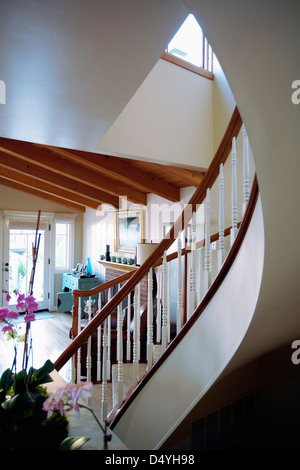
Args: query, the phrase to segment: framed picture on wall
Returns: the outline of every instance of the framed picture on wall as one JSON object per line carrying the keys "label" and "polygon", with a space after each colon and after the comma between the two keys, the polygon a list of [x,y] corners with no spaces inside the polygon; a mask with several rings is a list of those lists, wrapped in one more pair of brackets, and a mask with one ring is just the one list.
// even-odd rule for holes
{"label": "framed picture on wall", "polygon": [[114,248],[115,252],[130,252],[134,253],[136,248],[137,244],[143,242],[143,209],[130,209],[123,211],[119,211],[114,214]]}

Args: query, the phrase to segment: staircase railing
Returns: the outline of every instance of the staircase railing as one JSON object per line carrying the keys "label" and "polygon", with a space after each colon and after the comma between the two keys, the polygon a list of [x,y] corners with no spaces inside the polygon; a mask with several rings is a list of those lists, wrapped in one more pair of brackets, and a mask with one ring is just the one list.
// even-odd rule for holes
{"label": "staircase railing", "polygon": [[[123,386],[123,372],[124,362],[132,361],[133,379],[132,385],[134,388],[140,379],[139,364],[140,358],[146,363],[146,367],[149,371],[157,359],[167,349],[170,342],[182,329],[209,291],[213,280],[211,257],[211,241],[219,240],[218,258],[216,271],[220,273],[226,257],[225,236],[230,235],[232,247],[237,236],[239,224],[237,218],[237,170],[236,139],[243,124],[237,108],[235,108],[224,136],[212,162],[208,169],[202,182],[168,233],[145,263],[136,270],[89,291],[73,291],[74,297],[72,336],[74,340],[54,364],[58,371],[66,362],[72,358],[73,381],[79,380],[83,372],[88,380],[94,379],[102,382],[102,410],[103,420],[107,415],[107,383],[111,378],[111,363],[117,361],[118,375],[118,408],[123,404],[125,393]],[[224,230],[224,184],[223,167],[231,151],[232,168],[232,225],[230,229]],[[211,237],[210,230],[210,190],[219,176],[219,233]],[[244,128],[244,143],[243,214],[245,212],[249,198],[249,151],[247,135]],[[177,284],[176,321],[171,321],[170,299],[175,295],[171,293],[172,261],[176,263]],[[205,238],[197,242],[196,235],[197,210],[202,209],[205,201]],[[148,282],[147,316],[141,315],[140,294],[140,283],[145,277]],[[88,296],[87,312],[88,320],[82,323],[82,307],[80,298]],[[97,310],[93,318],[92,299],[98,293]],[[177,239],[177,251],[168,255],[167,251]],[[153,296],[153,282],[158,279],[157,295]],[[86,370],[82,372],[82,355],[84,351]],[[97,367],[94,373],[92,359],[97,356]],[[111,357],[112,334],[114,343],[113,362]],[[183,245],[189,237],[192,243]],[[189,227],[190,236],[186,236]],[[112,321],[116,323],[112,329]],[[117,293],[112,291],[117,288]]]}

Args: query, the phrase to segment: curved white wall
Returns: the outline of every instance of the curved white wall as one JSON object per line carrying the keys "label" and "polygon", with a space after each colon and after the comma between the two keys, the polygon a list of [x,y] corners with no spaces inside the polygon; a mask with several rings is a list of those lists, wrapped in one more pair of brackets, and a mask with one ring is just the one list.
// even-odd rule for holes
{"label": "curved white wall", "polygon": [[261,204],[259,199],[249,228],[241,248],[230,271],[219,289],[206,309],[184,338],[149,381],[122,417],[114,429],[115,434],[124,442],[129,449],[154,449],[159,447],[215,381],[229,362],[243,338],[248,328],[255,310],[260,288],[263,270],[264,248],[264,235],[262,211]]}
{"label": "curved white wall", "polygon": [[275,0],[271,2],[259,0],[225,0],[221,2],[217,0],[186,0],[186,5],[191,8],[204,30],[222,66],[247,129],[254,157],[262,204],[265,230],[266,248],[261,292],[254,317],[247,334],[231,367],[236,368],[259,356],[288,343],[300,337],[299,304],[300,300],[299,279],[299,238],[300,222],[299,213],[300,187],[299,183],[300,165],[299,151],[300,147],[300,104],[294,105],[291,99],[293,90],[291,86],[294,80],[300,79],[300,61],[299,48],[300,36],[299,23],[300,5],[298,0]]}

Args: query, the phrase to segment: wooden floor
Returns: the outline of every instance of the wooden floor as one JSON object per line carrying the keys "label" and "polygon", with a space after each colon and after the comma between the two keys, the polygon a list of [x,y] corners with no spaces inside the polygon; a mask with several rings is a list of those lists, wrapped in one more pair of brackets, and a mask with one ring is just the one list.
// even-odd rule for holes
{"label": "wooden floor", "polygon": [[[33,353],[30,358],[29,365],[38,368],[42,366],[47,359],[50,359],[53,363],[71,342],[69,335],[69,331],[71,327],[72,317],[70,313],[60,313],[52,312],[53,318],[37,320],[31,324],[32,338],[32,347]],[[12,342],[7,340],[0,330],[0,374],[8,368],[11,368],[14,355],[14,350]],[[65,381],[70,382],[71,378],[71,371],[70,362],[60,370],[60,374]],[[21,369],[23,353],[23,343],[20,342],[18,352],[18,370]],[[25,326],[21,323],[20,328],[24,330]]]}

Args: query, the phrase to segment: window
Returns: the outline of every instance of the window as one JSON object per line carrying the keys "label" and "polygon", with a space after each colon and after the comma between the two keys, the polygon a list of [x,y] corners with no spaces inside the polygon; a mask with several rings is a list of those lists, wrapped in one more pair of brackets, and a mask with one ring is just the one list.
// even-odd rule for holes
{"label": "window", "polygon": [[[187,62],[193,66],[203,69],[209,72],[212,72],[213,64],[213,56],[212,49],[203,33],[201,28],[193,14],[189,14],[188,16],[178,31],[168,45],[166,52],[171,55],[186,63]],[[182,64],[179,62],[174,62],[178,65]],[[165,55],[162,57],[168,60]]]}
{"label": "window", "polygon": [[69,270],[72,266],[71,267],[72,261],[72,234],[73,222],[68,222],[60,221],[55,223],[55,270]]}

